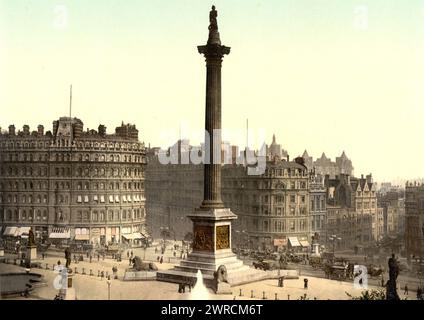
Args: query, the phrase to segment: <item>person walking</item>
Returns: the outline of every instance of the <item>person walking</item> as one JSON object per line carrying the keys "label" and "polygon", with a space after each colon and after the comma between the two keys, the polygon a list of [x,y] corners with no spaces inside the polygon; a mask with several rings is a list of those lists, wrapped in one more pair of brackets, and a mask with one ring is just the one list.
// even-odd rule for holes
{"label": "person walking", "polygon": [[160,260],[160,264],[164,263],[163,262],[163,256],[161,256]]}
{"label": "person walking", "polygon": [[306,278],[304,278],[304,289],[308,289],[308,279]]}
{"label": "person walking", "polygon": [[409,293],[407,284],[405,284],[404,291],[404,295],[408,295]]}

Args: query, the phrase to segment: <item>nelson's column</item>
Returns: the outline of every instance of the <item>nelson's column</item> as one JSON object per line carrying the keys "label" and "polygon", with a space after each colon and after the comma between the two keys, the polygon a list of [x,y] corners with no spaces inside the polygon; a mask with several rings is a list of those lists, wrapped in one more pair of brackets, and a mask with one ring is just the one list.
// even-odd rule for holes
{"label": "nelson's column", "polygon": [[205,143],[204,188],[204,199],[200,207],[195,210],[195,214],[188,216],[193,222],[193,251],[188,255],[187,260],[181,261],[180,265],[171,270],[157,272],[157,279],[162,281],[183,282],[196,277],[197,270],[201,270],[206,286],[213,286],[214,273],[221,265],[226,267],[228,283],[232,285],[263,279],[267,273],[255,270],[243,264],[231,250],[231,221],[238,218],[229,208],[225,208],[221,198],[221,68],[223,56],[230,53],[231,48],[221,45],[217,22],[217,12],[214,5],[210,13],[209,37],[206,45],[198,46],[198,52],[205,56],[207,72],[206,81],[206,99],[205,128],[206,132]]}

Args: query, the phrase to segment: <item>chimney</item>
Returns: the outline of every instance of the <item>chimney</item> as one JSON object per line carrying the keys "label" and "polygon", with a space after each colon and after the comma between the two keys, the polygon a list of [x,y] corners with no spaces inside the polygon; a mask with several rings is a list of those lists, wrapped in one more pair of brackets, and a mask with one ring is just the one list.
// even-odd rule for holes
{"label": "chimney", "polygon": [[15,135],[15,126],[13,125],[9,125],[9,135]]}
{"label": "chimney", "polygon": [[38,125],[37,130],[38,130],[38,134],[40,135],[44,135],[44,126],[42,125]]}
{"label": "chimney", "polygon": [[23,132],[25,135],[30,134],[30,127],[28,125],[24,125],[23,128]]}
{"label": "chimney", "polygon": [[99,125],[98,130],[99,135],[104,136],[106,135],[106,127],[103,125]]}
{"label": "chimney", "polygon": [[364,179],[364,175],[362,173],[361,175],[361,179]]}
{"label": "chimney", "polygon": [[370,174],[366,176],[367,183],[373,183],[372,174]]}
{"label": "chimney", "polygon": [[287,155],[287,160],[289,163],[290,159],[290,158],[288,154]]}

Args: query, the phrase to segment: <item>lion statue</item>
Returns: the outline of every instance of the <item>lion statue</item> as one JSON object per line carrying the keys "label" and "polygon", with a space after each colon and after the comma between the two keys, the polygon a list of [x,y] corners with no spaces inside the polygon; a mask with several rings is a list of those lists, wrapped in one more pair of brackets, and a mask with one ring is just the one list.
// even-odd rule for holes
{"label": "lion statue", "polygon": [[219,266],[216,272],[214,272],[214,279],[217,283],[221,283],[224,282],[228,283],[228,276],[226,267],[224,265],[220,265],[222,266]]}

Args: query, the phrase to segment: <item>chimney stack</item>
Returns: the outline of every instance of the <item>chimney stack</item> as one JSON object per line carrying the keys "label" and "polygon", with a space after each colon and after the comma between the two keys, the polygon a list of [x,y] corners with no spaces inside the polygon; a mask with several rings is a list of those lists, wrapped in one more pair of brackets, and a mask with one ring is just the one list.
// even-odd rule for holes
{"label": "chimney stack", "polygon": [[9,125],[9,135],[15,135],[15,126],[13,125]]}
{"label": "chimney stack", "polygon": [[44,135],[44,126],[42,125],[38,125],[37,130],[39,135]]}

